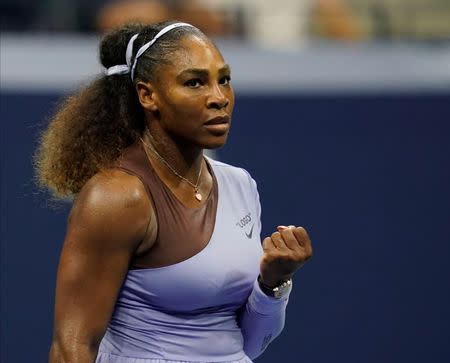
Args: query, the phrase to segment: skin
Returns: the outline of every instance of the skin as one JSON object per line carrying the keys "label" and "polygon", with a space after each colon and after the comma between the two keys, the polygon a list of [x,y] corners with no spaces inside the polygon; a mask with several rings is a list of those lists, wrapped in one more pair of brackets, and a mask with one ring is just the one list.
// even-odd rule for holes
{"label": "skin", "polygon": [[[202,195],[208,195],[212,187],[212,176],[208,173],[203,156],[203,149],[221,147],[226,143],[234,104],[234,92],[230,82],[230,69],[215,46],[206,40],[195,36],[190,36],[181,41],[181,49],[175,55],[176,60],[173,64],[160,66],[155,82],[138,82],[137,87],[138,96],[148,121],[148,131],[143,136],[145,144],[152,144],[160,155],[180,174],[195,184],[201,168],[203,168],[199,186]],[[183,182],[152,153],[148,152],[150,160],[158,174],[184,204],[190,207],[198,207],[199,203],[192,198],[192,187],[187,183]],[[225,117],[228,121],[227,130],[220,132],[214,131],[204,125],[214,117]]]}
{"label": "skin", "polygon": [[[112,314],[120,288],[130,267],[146,267],[146,257],[151,255],[151,249],[158,233],[154,209],[143,184],[138,178],[116,169],[102,170],[88,181],[77,197],[69,216],[66,235],[59,263],[56,287],[54,333],[49,356],[50,363],[75,362],[94,362],[100,343]],[[225,144],[234,104],[234,93],[229,81],[230,71],[216,47],[207,40],[193,36],[188,36],[181,40],[182,49],[174,54],[172,64],[161,66],[157,75],[157,82],[138,81],[136,89],[147,120],[148,130],[143,136],[144,142],[152,144],[171,166],[187,179],[195,182],[201,167],[200,192],[208,196],[213,184],[203,157],[203,149],[220,147]],[[290,277],[312,254],[311,243],[305,230],[301,228],[279,226],[278,231],[263,240],[264,255],[261,260],[261,279],[266,286],[275,286]],[[194,199],[192,186],[176,177],[153,153],[147,152],[149,159],[161,179],[186,206],[200,207],[207,199],[200,203]],[[223,116],[228,125],[218,129],[204,124],[216,116]]]}

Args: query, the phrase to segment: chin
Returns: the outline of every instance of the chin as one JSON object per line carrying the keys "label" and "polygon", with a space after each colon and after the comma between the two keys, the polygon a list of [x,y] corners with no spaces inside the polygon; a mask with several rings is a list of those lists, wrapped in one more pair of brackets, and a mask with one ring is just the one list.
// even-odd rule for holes
{"label": "chin", "polygon": [[226,143],[228,137],[228,133],[225,135],[220,137],[208,138],[202,145],[204,149],[215,149],[223,147]]}

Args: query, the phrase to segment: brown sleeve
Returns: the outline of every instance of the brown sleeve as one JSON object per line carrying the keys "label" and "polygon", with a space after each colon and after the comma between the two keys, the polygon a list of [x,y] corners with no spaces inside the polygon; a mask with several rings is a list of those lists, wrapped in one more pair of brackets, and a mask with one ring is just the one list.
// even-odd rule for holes
{"label": "brown sleeve", "polygon": [[115,305],[119,290],[128,270],[129,262],[135,250],[144,237],[153,213],[146,191],[139,179],[118,170],[100,173],[88,182],[78,196],[71,212],[58,270],[56,289],[54,333],[49,362],[94,362],[98,347],[103,336]]}

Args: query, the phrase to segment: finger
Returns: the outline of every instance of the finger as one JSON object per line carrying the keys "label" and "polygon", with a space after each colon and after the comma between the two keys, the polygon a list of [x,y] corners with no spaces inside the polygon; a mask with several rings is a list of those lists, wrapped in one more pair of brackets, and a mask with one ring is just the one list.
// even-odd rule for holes
{"label": "finger", "polygon": [[281,232],[281,236],[283,239],[285,244],[289,249],[297,252],[300,246],[294,234],[294,229],[292,228],[287,228]]}
{"label": "finger", "polygon": [[286,226],[284,225],[280,225],[278,226],[277,227],[277,231],[281,233],[284,230],[291,228],[295,228],[295,226],[293,225]]}
{"label": "finger", "polygon": [[266,237],[263,241],[262,245],[263,249],[263,251],[267,253],[268,252],[275,250],[276,250],[276,246],[274,245],[272,240],[271,237]]}
{"label": "finger", "polygon": [[292,230],[296,239],[299,245],[307,249],[311,249],[311,242],[308,234],[304,228],[302,227],[298,227]]}
{"label": "finger", "polygon": [[284,241],[279,232],[275,232],[271,235],[271,239],[273,243],[276,247],[278,249],[283,250],[287,249],[287,247]]}

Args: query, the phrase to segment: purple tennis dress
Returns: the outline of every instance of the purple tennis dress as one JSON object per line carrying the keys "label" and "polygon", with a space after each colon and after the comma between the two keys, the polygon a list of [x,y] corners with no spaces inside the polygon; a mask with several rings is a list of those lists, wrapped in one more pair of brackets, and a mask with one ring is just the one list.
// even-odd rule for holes
{"label": "purple tennis dress", "polygon": [[[199,363],[212,362],[251,363],[282,330],[284,321],[287,298],[280,300],[266,296],[256,283],[262,251],[260,237],[261,230],[259,197],[254,180],[244,170],[207,158],[218,188],[218,199],[212,235],[206,247],[192,257],[178,263],[163,267],[129,270],[118,297],[114,312],[99,348],[96,363]],[[158,221],[159,227],[170,228],[169,221]],[[156,202],[155,209],[159,210]]]}

